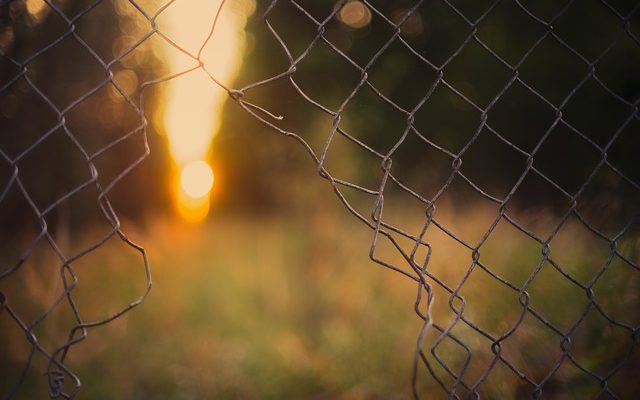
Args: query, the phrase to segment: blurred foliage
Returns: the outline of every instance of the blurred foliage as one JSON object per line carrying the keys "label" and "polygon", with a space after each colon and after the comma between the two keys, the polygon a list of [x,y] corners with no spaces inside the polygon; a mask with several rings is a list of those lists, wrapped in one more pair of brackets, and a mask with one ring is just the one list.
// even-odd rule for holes
{"label": "blurred foliage", "polygon": [[[140,46],[116,60],[130,46],[149,29],[128,11],[122,9],[124,2],[105,1],[96,3],[63,1],[55,3],[64,16],[74,21],[74,30],[70,28],[63,17],[43,3],[16,0],[3,3],[0,9],[1,48],[6,55],[18,63],[26,65],[25,73],[6,57],[1,57],[0,68],[0,148],[19,170],[19,176],[36,206],[42,211],[66,194],[92,178],[87,160],[89,156],[99,172],[98,182],[105,188],[146,152],[141,131],[128,135],[143,123],[133,107],[112,83],[103,84],[110,74],[133,103],[139,106],[141,84],[159,76],[164,67],[148,46]],[[164,141],[150,129],[147,136],[155,154],[133,170],[109,195],[117,211],[125,215],[140,217],[144,211],[167,206],[167,153]],[[68,199],[46,216],[49,227],[55,226],[62,214],[71,226],[103,219],[96,206],[96,189],[92,183],[89,188]],[[2,204],[1,229],[14,231],[27,220],[35,220],[35,214],[27,205],[15,183]],[[146,90],[144,108],[149,115],[158,107],[158,91]],[[0,163],[0,184],[4,188],[13,173],[12,165],[3,159]],[[60,124],[63,119],[67,130]],[[148,179],[153,176],[161,179]]]}
{"label": "blurred foliage", "polygon": [[[144,231],[131,234],[146,237],[154,273],[154,288],[143,306],[101,328],[91,329],[87,338],[71,351],[67,364],[83,381],[81,396],[93,399],[187,398],[254,399],[310,398],[353,399],[410,398],[411,362],[421,320],[412,313],[416,284],[399,274],[372,266],[366,257],[371,234],[337,204],[308,205],[305,213],[287,218],[217,212],[212,217],[217,223],[194,227],[159,218]],[[628,331],[607,322],[589,302],[586,293],[546,262],[527,289],[531,307],[553,326],[566,332],[571,340],[571,354],[578,362],[603,376],[624,359],[632,342]],[[114,240],[90,257],[73,263],[81,283],[73,292],[83,317],[89,320],[101,318],[128,303],[143,288],[143,272],[136,253]],[[467,299],[463,317],[495,336],[505,333],[516,322],[522,309],[516,293],[477,266],[460,292]],[[540,382],[560,358],[562,337],[528,313],[515,333],[501,343],[501,356],[536,382]],[[42,247],[19,272],[0,284],[15,311],[28,318],[39,314],[62,289],[56,282],[55,256]],[[503,221],[481,251],[480,262],[515,285],[522,285],[542,259],[540,249],[528,238]],[[603,265],[608,253],[608,245],[572,219],[553,242],[551,256],[572,277],[581,282],[589,280]],[[593,288],[593,295],[604,313],[635,327],[640,321],[637,311],[640,289],[640,274],[616,258]],[[429,270],[448,284],[457,282],[470,265],[471,253],[434,226],[426,234],[434,249]],[[7,313],[0,312],[1,395],[15,382],[30,347]],[[598,382],[566,359],[543,387],[543,398],[592,399],[600,389]],[[533,388],[499,361],[479,390],[484,399],[530,398]],[[492,362],[491,341],[459,321],[452,331],[469,346],[473,354],[464,379],[472,385]],[[63,342],[74,323],[70,309],[62,305],[34,329],[44,347],[53,348]],[[607,385],[621,399],[632,399],[640,389],[634,375],[640,366],[636,350]],[[471,213],[449,215],[450,226],[463,237],[478,235],[485,220],[493,216],[492,210],[475,210]],[[46,389],[45,360],[37,355],[17,398],[38,398]],[[448,293],[435,284],[434,321],[445,326],[457,317],[448,304]],[[452,369],[461,366],[465,353],[448,339],[437,348],[437,353]],[[445,399],[435,381],[425,375],[420,379],[423,398]],[[620,239],[621,253],[638,262],[638,237],[631,236]],[[377,255],[400,266],[403,261],[396,250],[381,243]],[[393,210],[407,226],[420,229],[413,209]],[[450,384],[452,380],[427,351],[436,374]],[[567,329],[579,320],[584,310],[589,310],[574,331]],[[431,329],[426,343],[433,343],[436,333]]]}
{"label": "blurred foliage", "polygon": [[[640,64],[640,46],[623,31],[624,23],[600,1],[576,1],[553,23],[555,35],[581,54],[583,59],[561,45],[558,39],[548,35],[532,52],[527,52],[545,32],[546,26],[530,17],[512,1],[501,1],[478,25],[477,35],[495,55],[470,38],[472,27],[442,1],[424,1],[400,29],[401,33],[374,61],[374,57],[393,35],[393,27],[374,11],[367,26],[354,30],[335,17],[324,24],[325,38],[336,50],[320,39],[309,49],[318,31],[317,24],[289,1],[278,1],[266,18],[295,58],[304,55],[291,79],[312,99],[335,113],[361,80],[360,68],[367,66],[368,80],[388,101],[364,85],[342,111],[340,128],[378,153],[378,157],[337,133],[328,148],[325,168],[336,177],[376,190],[382,177],[381,159],[396,143],[405,131],[407,117],[392,106],[391,102],[409,111],[417,107],[414,126],[423,137],[411,132],[393,155],[392,172],[401,183],[430,200],[452,174],[453,156],[464,150],[461,170],[476,186],[493,196],[504,199],[525,169],[528,158],[507,144],[505,140],[527,152],[536,150],[533,166],[572,196],[580,190],[602,157],[595,145],[603,147],[617,134],[607,151],[607,160],[622,173],[638,183],[640,172],[632,152],[640,149],[639,122],[633,108],[620,101],[635,102],[640,96]],[[221,179],[227,181],[218,201],[269,210],[270,205],[290,203],[290,197],[310,178],[307,170],[300,171],[300,160],[307,156],[298,154],[267,128],[243,116],[244,112],[230,102],[221,132],[213,144],[214,162],[220,165]],[[308,103],[288,79],[284,79],[247,91],[246,98],[285,118],[273,123],[304,138],[320,156],[330,135],[333,117]],[[236,87],[280,73],[288,68],[287,54],[267,30],[262,17],[269,2],[261,2],[247,29],[254,41]],[[601,167],[578,200],[580,209],[598,219],[610,206],[614,213],[628,213],[638,191],[606,166]],[[509,204],[510,208],[542,207],[561,212],[567,209],[570,200],[551,184],[530,172]],[[521,3],[544,21],[551,21],[565,3],[552,0]],[[377,1],[374,6],[392,21],[400,21],[414,1]],[[485,1],[452,1],[471,22],[481,16],[493,2]],[[300,2],[310,15],[320,22],[331,13],[333,2]],[[460,96],[482,108],[488,108],[488,123],[504,140],[500,139],[486,128],[472,141],[481,125],[482,112]],[[438,67],[456,92],[440,83],[421,106],[417,108],[438,77]],[[618,1],[612,6],[623,16],[630,12],[633,1]],[[559,107],[566,122],[582,132],[584,138],[561,123],[554,124]],[[636,12],[630,19],[630,32],[636,34],[640,29],[640,16]],[[514,74],[506,64],[513,65],[523,83],[516,82],[502,92]],[[595,62],[596,77],[612,91],[605,90],[588,72],[590,62]],[[470,200],[457,192],[456,198],[466,205]],[[357,67],[337,53],[342,50]],[[411,53],[400,38],[416,51]],[[575,93],[570,92],[586,79]]]}
{"label": "blurred foliage", "polygon": [[[504,199],[525,169],[528,159],[504,141],[530,152],[536,149],[533,166],[572,196],[582,187],[600,159],[602,153],[589,142],[607,147],[607,160],[630,179],[638,181],[640,174],[634,155],[640,147],[637,116],[624,125],[633,110],[619,99],[635,102],[640,95],[640,46],[628,35],[640,31],[639,12],[629,18],[629,34],[616,12],[626,16],[632,9],[632,0],[611,1],[613,11],[597,0],[574,2],[555,20],[565,3],[550,0],[520,3],[542,21],[536,21],[512,0],[499,2],[477,25],[477,35],[489,50],[470,37],[470,23],[490,9],[491,1],[452,1],[464,18],[441,1],[424,1],[400,28],[400,36],[387,45],[395,29],[374,10],[362,28],[351,28],[338,15],[326,22],[324,38],[309,48],[319,30],[313,19],[324,20],[336,5],[331,1],[303,3],[306,14],[288,1],[278,1],[266,18],[296,58],[304,54],[292,78],[311,99],[335,112],[362,79],[359,69],[367,67],[368,80],[380,94],[365,85],[343,109],[340,128],[376,152],[376,156],[338,133],[328,148],[325,166],[332,175],[375,190],[382,176],[381,159],[401,138],[408,120],[392,103],[409,111],[416,108],[414,125],[420,135],[411,131],[394,154],[392,172],[402,184],[430,200],[453,172],[453,156],[463,153],[461,172],[486,193]],[[217,202],[225,206],[241,205],[262,212],[284,207],[313,174],[301,167],[306,157],[229,101],[219,135],[214,139],[212,157],[218,176]],[[66,22],[53,9],[29,10],[27,0],[13,0],[0,6],[1,47],[12,58],[22,63],[60,37],[66,37],[29,63],[26,75],[62,110],[108,76],[97,60],[71,36]],[[17,164],[37,205],[43,208],[90,176],[83,157],[60,127]],[[12,159],[58,124],[57,114],[20,78],[0,93],[0,146]],[[90,154],[138,126],[140,119],[110,84],[65,113],[66,125]],[[101,1],[75,21],[75,32],[103,61],[107,63],[151,29],[128,2]],[[307,102],[286,78],[248,91],[245,97],[286,118],[278,125],[302,136],[320,155],[331,132],[332,117]],[[110,196],[123,214],[138,217],[142,210],[170,204],[166,144],[150,124],[151,157],[133,171]],[[279,73],[289,68],[288,56],[266,28],[263,17],[269,2],[260,2],[247,27],[248,49],[236,88]],[[111,65],[112,73],[137,103],[141,84],[164,73],[162,62],[147,44]],[[602,213],[604,203],[624,208],[637,191],[607,167],[602,167],[579,200],[586,209],[597,208],[594,218]],[[569,200],[555,187],[529,173],[523,184],[510,202],[510,207],[540,206],[564,212]],[[141,135],[137,133],[95,160],[105,186],[144,152]],[[404,1],[376,1],[377,10],[392,22],[399,23],[415,2]],[[161,121],[162,103],[157,91],[147,90],[146,112],[151,121]],[[91,3],[60,1],[55,4],[71,19]],[[8,82],[21,71],[4,57],[0,65],[0,82]],[[484,128],[479,132],[482,112],[473,105],[489,109],[487,122],[504,140]],[[555,38],[549,35],[532,51],[528,51],[545,32],[545,21],[553,21]],[[584,138],[561,123],[553,124],[560,106],[563,118],[583,134]],[[16,210],[15,201],[6,201],[13,219],[30,211]],[[3,183],[11,175],[10,165],[4,161],[0,165]],[[431,92],[440,71],[456,92],[441,83]],[[502,92],[513,75],[511,64],[521,80]],[[597,79],[587,76],[593,61]],[[575,54],[559,43],[561,39],[580,54]],[[615,141],[609,142],[624,124]],[[578,91],[570,93],[585,79]]]}

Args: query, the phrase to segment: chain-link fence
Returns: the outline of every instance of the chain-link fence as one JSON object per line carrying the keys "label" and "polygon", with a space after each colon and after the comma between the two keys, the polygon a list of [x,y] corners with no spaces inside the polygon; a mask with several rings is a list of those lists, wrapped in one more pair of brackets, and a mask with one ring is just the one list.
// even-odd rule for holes
{"label": "chain-link fence", "polygon": [[[81,6],[46,0],[36,12],[31,1],[8,0],[0,3],[2,62],[2,153],[4,174],[0,199],[15,215],[35,216],[36,226],[14,247],[2,250],[15,259],[2,267],[0,282],[7,281],[44,247],[53,251],[57,260],[56,278],[62,286],[43,310],[18,312],[16,286],[0,286],[0,312],[25,334],[30,348],[19,378],[1,394],[11,399],[36,357],[45,357],[51,397],[74,398],[80,390],[80,378],[64,364],[68,353],[94,329],[119,317],[142,301],[152,284],[145,250],[127,238],[108,196],[148,156],[146,93],[165,82],[203,71],[210,78],[212,90],[222,88],[247,114],[278,132],[300,142],[347,210],[373,231],[370,259],[416,282],[415,314],[422,320],[413,362],[413,392],[416,398],[443,395],[456,399],[500,396],[495,386],[511,386],[516,397],[548,398],[573,393],[582,398],[633,398],[639,389],[634,375],[640,366],[638,355],[638,172],[637,163],[640,89],[640,3],[633,1],[480,1],[426,0],[414,2],[347,1],[318,3],[278,0],[256,5],[259,13],[246,28],[255,35],[254,53],[259,57],[264,42],[267,64],[254,65],[247,84],[234,88],[221,81],[202,56],[225,9],[237,3],[220,1],[197,51],[184,48],[164,32],[159,19],[179,2],[113,2],[112,14],[125,7],[143,23],[141,33],[106,57],[82,35],[81,23],[106,1],[98,0]],[[96,321],[83,317],[73,293],[81,282],[73,265],[115,239],[139,252],[147,283],[138,298]],[[192,66],[163,76],[140,78],[133,91],[117,77],[122,61],[152,40],[159,40],[193,61]],[[80,215],[91,214],[85,204],[94,204],[109,227],[96,243],[65,249],[50,227],[52,218],[81,193],[88,194]],[[103,142],[84,142],[70,117],[85,104],[93,108],[99,92],[108,87],[130,113],[130,128],[115,124]],[[52,65],[37,65],[65,42],[76,47],[53,61],[70,63],[80,51],[100,74],[60,96],[61,87],[40,83]],[[57,20],[59,34],[25,50],[15,49],[12,42],[35,40],[15,22],[28,14]],[[45,347],[43,322],[67,304],[73,315],[73,326],[63,343]],[[477,235],[469,235],[447,217],[467,209],[483,209],[480,219],[466,222],[478,229]],[[363,170],[351,175],[336,159],[334,148],[350,146],[349,157],[356,157]],[[47,165],[47,147],[80,157],[75,164]],[[512,248],[532,264],[488,257],[487,247],[506,253]],[[120,168],[99,167],[100,158],[122,158],[121,145],[133,149]],[[62,191],[41,190],[47,179],[69,180]],[[588,256],[575,265],[564,255],[589,246]],[[404,264],[387,260],[379,250],[385,246],[400,254]],[[393,216],[398,209],[418,210],[407,224]],[[18,95],[27,114],[18,117],[12,102]],[[86,173],[80,175],[63,167],[82,165]],[[18,231],[15,220],[8,220],[5,231]],[[73,73],[58,85],[74,86]],[[97,113],[79,132],[101,118]],[[52,148],[53,138],[66,144]],[[550,216],[541,223],[534,215]],[[320,129],[313,119],[325,119]],[[27,210],[16,212],[13,203]]]}

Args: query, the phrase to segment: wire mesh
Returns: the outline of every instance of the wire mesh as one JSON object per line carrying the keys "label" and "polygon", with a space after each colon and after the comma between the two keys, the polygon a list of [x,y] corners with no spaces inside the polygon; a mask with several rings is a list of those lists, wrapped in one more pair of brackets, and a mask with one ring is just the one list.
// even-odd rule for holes
{"label": "wire mesh", "polygon": [[[18,72],[0,86],[0,94],[21,80],[55,113],[57,122],[15,156],[0,148],[0,154],[12,172],[0,195],[0,202],[16,187],[38,222],[39,232],[16,263],[2,270],[0,282],[20,269],[39,243],[46,243],[57,254],[63,291],[34,319],[27,321],[15,311],[10,298],[0,293],[0,312],[8,314],[26,336],[31,348],[22,376],[37,353],[48,359],[47,374],[51,397],[74,398],[80,389],[80,378],[64,364],[68,353],[89,334],[90,329],[109,323],[142,302],[152,284],[145,250],[127,238],[107,197],[114,187],[149,154],[144,99],[145,89],[201,69],[210,77],[213,85],[222,88],[249,115],[278,132],[299,142],[348,211],[373,231],[369,258],[415,282],[416,288],[415,314],[423,321],[415,347],[412,383],[416,399],[435,391],[452,399],[491,397],[482,386],[494,376],[515,378],[519,396],[538,398],[556,393],[553,387],[561,369],[572,367],[597,388],[589,394],[595,398],[633,398],[633,381],[615,389],[611,383],[619,376],[629,377],[637,366],[638,326],[624,318],[611,315],[594,288],[616,262],[640,273],[636,259],[618,245],[626,235],[632,235],[639,216],[635,209],[614,232],[605,232],[581,212],[579,203],[604,170],[627,184],[634,196],[640,188],[638,181],[612,162],[609,154],[621,137],[636,128],[640,98],[629,98],[609,86],[599,74],[600,66],[621,41],[628,40],[638,51],[640,40],[631,25],[640,5],[596,0],[617,28],[595,54],[576,48],[557,29],[580,1],[564,1],[544,16],[529,2],[500,0],[474,5],[451,0],[420,0],[393,14],[376,1],[340,1],[327,7],[328,12],[319,17],[313,5],[298,1],[276,0],[264,3],[263,19],[268,33],[276,42],[287,65],[275,74],[235,89],[224,85],[202,60],[202,52],[213,36],[221,9],[229,5],[222,1],[211,19],[211,29],[197,52],[190,52],[165,35],[156,20],[178,0],[169,1],[150,14],[142,3],[128,1],[148,23],[147,32],[114,58],[106,62],[76,31],[76,24],[104,0],[95,0],[71,18],[55,2],[44,0],[51,11],[65,21],[65,32],[24,60],[16,60],[4,49],[2,59]],[[103,319],[92,321],[82,318],[72,293],[79,282],[72,264],[95,251],[115,236],[141,254],[146,280],[145,290],[132,303]],[[20,163],[49,137],[60,130],[82,157],[90,176],[48,204],[38,206],[21,178]],[[86,50],[105,73],[101,81],[62,107],[42,90],[28,74],[32,64],[68,37]],[[94,152],[86,150],[67,123],[65,116],[106,85],[112,85],[137,115],[138,125]],[[48,226],[46,217],[67,200],[90,187],[98,189],[93,199],[111,229],[100,241],[71,255],[62,252]],[[113,65],[154,36],[194,60],[194,66],[179,73],[141,83],[137,102],[114,80]],[[476,117],[473,131],[455,151],[430,139],[427,127],[417,125],[416,116],[436,99],[438,90],[446,90],[447,95]],[[263,101],[248,100],[253,93],[286,82],[294,88],[293,100],[306,103],[332,119],[331,127],[319,149],[299,132],[282,127],[290,115]],[[536,162],[560,127],[597,155],[581,182],[570,190]],[[518,283],[482,259],[483,248],[500,225],[509,227],[540,251],[537,265]],[[596,140],[566,118],[566,110],[588,84],[604,90],[624,111],[624,116],[604,140]],[[551,244],[571,220],[607,245],[606,256],[587,280],[580,280],[554,255]],[[490,117],[516,87],[543,105],[551,114],[535,141],[526,147]],[[332,106],[308,91],[300,78],[303,65],[320,46],[358,76],[354,82],[338,82],[349,90]],[[517,155],[521,161],[504,166],[514,177],[499,196],[482,186],[473,171],[464,170],[463,163],[477,142],[488,137]],[[408,93],[400,92],[399,99],[374,82],[373,71],[393,46],[402,50],[431,74],[412,78],[411,84],[426,86],[423,94],[415,102],[407,101]],[[354,132],[345,124],[354,102],[365,91],[380,100],[386,112],[402,120],[402,127],[382,152],[368,132]],[[584,293],[584,302],[571,320],[557,321],[533,305],[532,286],[543,269],[557,272],[555,278]],[[414,139],[451,165],[427,196],[394,171],[404,145]],[[463,236],[438,213],[439,200],[449,195],[476,197],[492,205],[494,212],[479,237],[473,240]],[[517,310],[512,321],[477,322],[468,310],[473,304],[464,293],[471,281],[479,280],[478,271],[485,273],[485,279],[511,294]],[[539,233],[520,218],[510,207],[527,180],[537,178],[537,186],[531,192],[554,191],[564,204],[547,233]],[[389,32],[381,43],[365,43],[371,49],[362,59],[355,59],[329,34],[330,25],[345,18],[344,7],[358,7],[359,16]],[[517,11],[519,18],[537,28],[517,54],[501,54],[499,43],[489,43],[480,32],[505,3]],[[380,168],[373,187],[338,177],[327,165],[328,156],[340,137],[375,159]],[[444,34],[459,35],[459,42],[426,55],[411,41],[411,31],[416,29],[416,17],[427,13],[424,8],[437,6],[458,20],[458,29],[444,27]],[[562,76],[567,91],[557,97],[535,86],[522,72],[533,55],[551,41],[557,51],[549,56],[548,75],[562,67],[561,56],[572,57],[580,67]],[[495,64],[488,73],[505,77],[485,98],[449,76],[471,47]],[[596,314],[605,329],[622,332],[615,343],[600,338],[616,357],[604,367],[575,353],[575,334]],[[512,338],[535,322],[546,332],[532,352],[548,352],[549,341],[558,353],[540,375],[527,368],[529,353],[522,355],[524,365],[505,350]],[[144,152],[107,183],[102,182],[94,160],[133,135],[144,139]],[[65,343],[51,350],[42,346],[33,330],[63,303],[69,304],[76,322]],[[417,233],[393,222],[386,211],[401,193],[422,204],[421,228]],[[314,31],[305,47],[295,49],[273,18],[283,4],[295,10],[299,22]],[[468,264],[458,268],[459,278],[450,281],[430,265],[436,253],[452,251],[468,255]],[[403,265],[381,258],[379,249],[388,244],[406,260]],[[557,156],[571,163],[585,163],[571,146]],[[453,241],[446,249],[439,249],[430,239],[435,231]],[[351,199],[354,192],[372,200],[369,214]],[[6,18],[19,1],[0,2]],[[434,303],[444,304],[450,314],[436,316]],[[637,300],[625,314],[637,316]],[[483,76],[471,76],[472,84],[482,85]],[[11,398],[21,381],[2,395]],[[461,184],[467,188],[466,196],[452,188]],[[565,305],[561,297],[551,303],[560,308]],[[482,367],[470,367],[478,359],[483,360]],[[483,154],[485,161],[498,155]],[[447,113],[463,113],[453,107]]]}

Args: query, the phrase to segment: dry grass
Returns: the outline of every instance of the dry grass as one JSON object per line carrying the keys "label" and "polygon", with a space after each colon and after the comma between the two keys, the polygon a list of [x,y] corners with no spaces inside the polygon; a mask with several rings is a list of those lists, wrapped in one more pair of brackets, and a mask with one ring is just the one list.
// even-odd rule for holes
{"label": "dry grass", "polygon": [[[412,311],[417,284],[398,274],[381,268],[367,258],[372,233],[340,208],[323,205],[305,213],[267,217],[215,213],[208,224],[196,227],[158,218],[132,236],[148,247],[155,285],[144,305],[110,324],[90,331],[88,338],[71,351],[69,364],[82,380],[84,399],[193,398],[332,398],[344,399],[405,398],[410,396],[411,362],[421,322]],[[143,288],[144,278],[138,255],[115,241],[74,265],[81,283],[74,292],[81,312],[87,319],[99,318],[132,300]],[[496,338],[510,330],[522,310],[516,293],[476,266],[459,292],[466,300],[464,316]],[[516,286],[522,286],[542,259],[541,247],[502,221],[481,249],[480,261]],[[502,343],[502,356],[532,379],[540,381],[561,356],[560,337],[528,314],[516,332]],[[527,289],[532,306],[560,330],[568,330],[579,317],[588,301],[584,291],[561,275],[547,262]],[[57,283],[55,257],[40,249],[18,273],[0,287],[25,319],[34,318],[61,288]],[[628,331],[607,323],[592,309],[572,337],[575,358],[603,375],[622,357],[630,343]],[[570,221],[551,244],[552,254],[578,282],[588,281],[606,259],[608,245],[587,232],[575,221]],[[640,273],[615,260],[593,289],[597,300],[609,314],[634,327],[639,324]],[[471,253],[437,229],[428,229],[426,237],[434,249],[428,271],[455,288],[471,265]],[[588,398],[599,390],[598,382],[565,361],[544,389],[558,398]],[[8,361],[0,364],[4,378],[0,390],[13,380],[29,349],[22,333],[12,325],[6,315],[0,314],[0,349]],[[463,378],[472,386],[492,362],[491,342],[459,321],[451,330],[471,347],[474,355]],[[487,398],[520,398],[530,396],[531,389],[500,362],[480,389]],[[456,232],[472,241],[482,234],[495,211],[479,208],[453,213],[443,210],[439,216]],[[61,306],[35,330],[48,349],[61,342],[72,325],[68,308]],[[434,284],[434,321],[448,327],[455,319],[446,290]],[[31,398],[44,393],[43,359],[36,359],[19,398]],[[451,367],[460,368],[465,357],[461,349],[446,338],[436,351]],[[423,221],[414,219],[417,211],[405,208],[384,214],[398,224],[417,233]],[[629,397],[638,384],[623,374],[608,384]],[[383,242],[375,254],[398,265],[404,265],[400,255]],[[535,229],[544,229],[554,218],[527,215]],[[421,390],[434,398],[440,396],[432,379],[424,378]],[[637,240],[633,237],[622,246],[637,261]],[[639,367],[637,351],[628,370]],[[433,330],[427,335],[427,344],[438,338]],[[436,368],[437,375],[449,381],[443,368]]]}

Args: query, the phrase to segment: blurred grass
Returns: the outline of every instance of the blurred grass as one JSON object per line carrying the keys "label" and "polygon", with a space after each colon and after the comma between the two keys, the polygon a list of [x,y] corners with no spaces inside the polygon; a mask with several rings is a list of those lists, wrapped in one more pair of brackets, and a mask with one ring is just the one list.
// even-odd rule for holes
{"label": "blurred grass", "polygon": [[[373,233],[339,207],[318,204],[303,212],[271,216],[214,212],[207,224],[195,227],[168,218],[151,220],[142,231],[129,226],[125,231],[148,248],[155,286],[142,306],[107,325],[90,331],[87,339],[72,349],[67,365],[83,380],[82,399],[312,398],[361,399],[410,398],[411,368],[416,338],[422,323],[413,312],[416,284],[397,273],[380,268],[367,257]],[[104,317],[134,299],[145,285],[140,256],[114,239],[93,254],[73,264],[80,282],[74,292],[81,314],[88,320]],[[496,337],[508,332],[522,310],[516,293],[476,266],[459,292],[466,299],[464,317]],[[519,329],[502,343],[502,356],[530,378],[540,382],[561,357],[560,337],[527,313]],[[572,354],[584,365],[605,376],[624,356],[631,343],[628,331],[607,323],[592,306],[572,336]],[[530,305],[557,328],[566,331],[579,319],[587,302],[587,294],[546,262],[528,289]],[[481,262],[516,286],[522,286],[542,258],[541,246],[502,221],[481,249]],[[16,275],[0,288],[20,314],[33,319],[61,290],[54,256],[39,249]],[[608,244],[588,233],[577,221],[569,221],[551,244],[552,254],[577,281],[589,280],[606,260]],[[640,274],[617,259],[611,265],[594,287],[595,300],[612,316],[634,327],[639,323]],[[447,284],[455,287],[471,264],[471,253],[433,226],[425,237],[434,246],[429,271]],[[4,314],[0,313],[0,354],[10,362],[0,362],[0,371],[6,378],[0,384],[0,394],[15,380],[29,349],[23,335]],[[554,398],[591,398],[600,390],[597,381],[565,361],[543,389]],[[451,330],[474,351],[464,381],[472,386],[492,362],[491,341],[459,322]],[[531,397],[532,388],[499,362],[480,391],[488,399]],[[479,208],[439,214],[456,233],[471,240],[483,232],[494,215],[493,210]],[[61,343],[73,322],[67,306],[61,305],[35,329],[40,341],[47,349]],[[637,349],[623,371],[607,384],[623,398],[631,398],[640,388],[631,375],[640,368]],[[37,357],[17,398],[42,398],[46,392],[43,357]],[[390,207],[385,215],[403,228],[420,231],[419,209]],[[434,320],[443,327],[455,320],[446,291],[435,284]],[[448,338],[435,351],[451,368],[460,368],[466,354]],[[401,256],[382,241],[375,255],[402,266]],[[621,239],[620,248],[638,262],[638,241],[635,236]],[[430,399],[443,397],[433,380],[423,375],[420,388]],[[543,214],[533,226],[542,229],[554,220]],[[451,383],[443,368],[435,366],[439,378]],[[431,343],[438,337],[432,329],[425,343]],[[85,234],[85,241],[97,235]]]}

